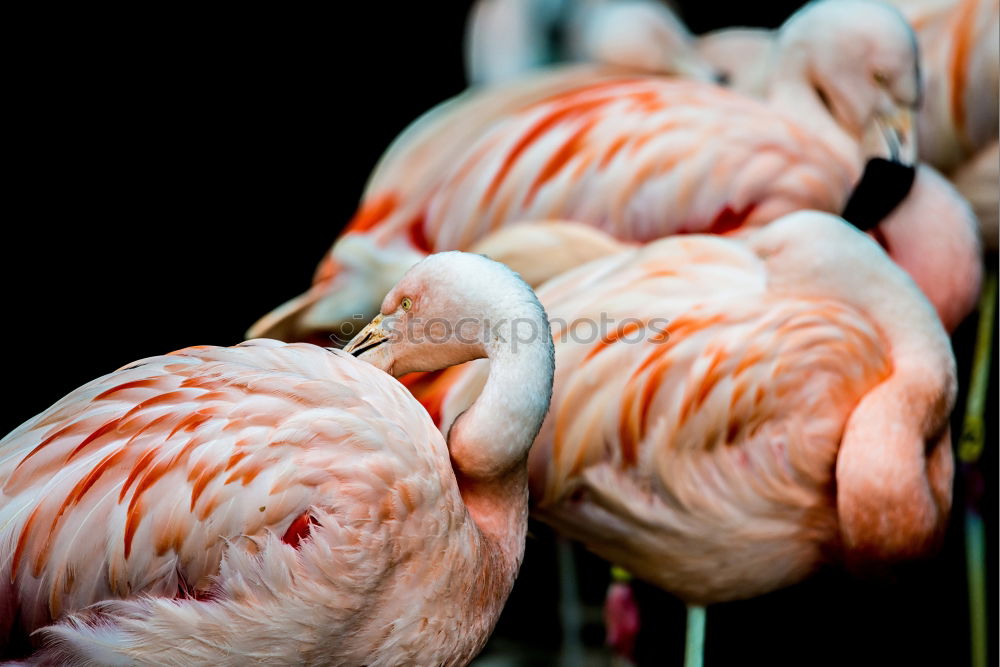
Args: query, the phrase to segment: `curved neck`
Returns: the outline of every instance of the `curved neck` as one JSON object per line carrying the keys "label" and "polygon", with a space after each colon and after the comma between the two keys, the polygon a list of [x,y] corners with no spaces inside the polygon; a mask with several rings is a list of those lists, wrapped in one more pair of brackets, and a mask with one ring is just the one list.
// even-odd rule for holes
{"label": "curved neck", "polygon": [[859,163],[859,143],[837,121],[821,98],[819,93],[810,78],[800,54],[784,51],[776,47],[771,56],[771,75],[768,82],[766,95],[769,106],[795,121],[816,137],[820,138],[839,156],[850,164]]}
{"label": "curved neck", "polygon": [[449,433],[448,443],[453,466],[463,499],[482,536],[503,561],[492,565],[516,574],[523,552],[527,521],[527,454],[548,409],[553,377],[553,349],[551,335],[544,313],[536,306],[531,316],[505,320],[491,331],[492,340],[485,345],[486,356],[490,359],[489,376],[480,395],[473,405],[455,421]]}

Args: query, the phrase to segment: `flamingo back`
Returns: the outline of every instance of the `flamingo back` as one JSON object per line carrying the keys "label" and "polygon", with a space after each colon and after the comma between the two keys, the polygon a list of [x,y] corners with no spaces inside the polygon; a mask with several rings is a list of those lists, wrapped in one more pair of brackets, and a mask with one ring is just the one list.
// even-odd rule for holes
{"label": "flamingo back", "polygon": [[[610,76],[606,70],[573,70],[572,88],[557,87],[547,97],[535,99],[540,86],[511,106],[483,107],[476,95],[446,104],[438,114],[423,119],[393,147],[378,169],[356,215],[318,269],[312,291],[267,315],[251,331],[251,336],[305,337],[311,332],[336,330],[355,316],[373,316],[388,287],[424,253],[467,249],[499,228],[523,221],[566,220],[593,226],[619,240],[643,242],[679,233],[726,233],[767,223],[787,213],[806,208],[839,212],[860,172],[860,156],[850,155],[767,105],[711,84],[655,77]],[[431,148],[452,128],[461,142],[447,137],[438,153]],[[500,91],[486,90],[484,99],[494,100]]]}
{"label": "flamingo back", "polygon": [[[823,551],[838,540],[834,487],[836,453],[845,422],[860,397],[890,374],[891,365],[878,329],[854,307],[832,299],[776,297],[768,292],[766,264],[746,247],[721,238],[694,236],[664,240],[589,264],[547,283],[538,291],[552,320],[556,349],[556,384],[552,407],[529,457],[534,513],[606,557],[669,590],[700,600],[750,596],[798,580],[834,556]],[[443,430],[474,398],[488,368],[476,363],[451,371],[441,413]],[[737,569],[723,564],[743,562]]]}
{"label": "flamingo back", "polygon": [[436,248],[465,247],[501,226],[520,220],[566,219],[593,225],[625,241],[646,241],[677,233],[698,232],[723,233],[746,224],[761,224],[797,208],[839,209],[857,173],[858,165],[845,164],[828,147],[764,105],[714,86],[688,81],[648,78],[619,78],[564,92],[500,121],[458,161],[429,200],[424,218],[424,234]]}
{"label": "flamingo back", "polygon": [[[881,544],[882,535],[867,524],[867,517],[891,511],[905,524],[911,510],[923,519],[896,553],[889,547],[872,558],[889,561],[925,553],[940,536],[950,501],[950,454],[941,437],[953,399],[954,367],[940,323],[912,281],[866,237],[833,217],[800,212],[747,237],[747,241],[698,235],[665,239],[586,264],[546,283],[537,292],[551,319],[556,348],[556,371],[552,407],[530,453],[529,466],[534,514],[608,559],[688,600],[708,602],[753,596],[798,581],[824,563],[844,560],[844,530],[853,544]],[[450,370],[446,386],[433,388],[442,430],[473,401],[488,369],[477,363]],[[863,471],[880,462],[918,471],[897,486]],[[908,435],[897,443],[878,420],[878,413],[895,414]],[[849,505],[859,502],[858,510],[838,507],[840,488],[852,490]],[[874,489],[866,506],[853,489]],[[842,450],[850,434],[849,456]]]}
{"label": "flamingo back", "polygon": [[[763,104],[709,84],[649,77],[607,77],[606,73],[595,80],[492,117],[491,122],[475,125],[478,140],[463,145],[463,151],[443,150],[449,164],[435,157],[435,169],[421,169],[420,186],[398,175],[409,162],[406,140],[392,150],[373,178],[363,204],[344,234],[367,234],[378,247],[402,242],[422,252],[467,248],[501,226],[525,220],[565,219],[592,225],[624,241],[646,241],[677,233],[696,232],[724,233],[745,225],[759,225],[799,208],[839,211],[861,165],[847,163],[825,144]],[[433,124],[429,118],[415,135],[415,152],[439,131],[476,110],[475,106],[459,116],[457,106]],[[336,252],[316,277],[325,280],[333,276]],[[459,136],[468,134],[458,122]]]}

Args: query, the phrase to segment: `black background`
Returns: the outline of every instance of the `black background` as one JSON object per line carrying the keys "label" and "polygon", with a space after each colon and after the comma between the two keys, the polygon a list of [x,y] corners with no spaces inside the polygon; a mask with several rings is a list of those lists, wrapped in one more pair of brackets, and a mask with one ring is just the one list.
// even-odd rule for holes
{"label": "black background", "polygon": [[[45,10],[10,23],[17,40],[5,96],[9,152],[2,271],[6,310],[1,336],[5,390],[0,426],[6,432],[84,382],[139,358],[194,344],[235,344],[256,317],[307,287],[316,264],[353,211],[368,174],[391,139],[421,112],[464,89],[461,46],[467,2],[335,4],[322,12],[233,9]],[[967,618],[961,524],[965,483],[958,479],[956,517],[941,556],[898,573],[893,580],[859,582],[835,571],[757,600],[719,605],[709,610],[707,664],[964,664],[968,662]],[[525,570],[497,632],[498,640],[545,649],[559,646],[555,559],[547,529],[534,525]],[[683,643],[683,606],[662,592],[639,586],[645,623],[638,650],[643,664],[679,664]],[[687,22],[695,32],[735,24],[776,26],[798,3],[742,3],[737,6],[682,2]],[[992,418],[986,462],[991,611],[995,611],[996,513],[996,381],[990,398]],[[581,555],[583,598],[598,605],[606,582],[606,566]],[[968,324],[955,336],[960,362],[967,369],[972,327]],[[600,626],[590,624],[587,636],[599,642]]]}

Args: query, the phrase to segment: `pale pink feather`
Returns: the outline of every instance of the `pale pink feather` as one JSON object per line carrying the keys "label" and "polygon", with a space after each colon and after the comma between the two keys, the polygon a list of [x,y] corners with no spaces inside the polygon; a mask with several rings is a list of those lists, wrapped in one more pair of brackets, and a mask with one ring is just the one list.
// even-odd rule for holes
{"label": "pale pink feather", "polygon": [[466,662],[480,649],[502,604],[502,584],[494,591],[483,566],[498,556],[486,553],[456,485],[445,441],[425,412],[392,377],[339,351],[258,339],[233,348],[196,347],[136,362],[79,388],[7,436],[0,447],[0,648],[12,637],[62,620],[40,637],[57,642],[50,659],[114,661],[126,659],[165,664],[189,664],[234,657],[267,661],[298,655],[303,664],[356,663],[376,664]]}
{"label": "pale pink feather", "polygon": [[[537,292],[553,322],[557,368],[552,407],[532,450],[530,464],[534,514],[603,556],[690,601],[711,602],[757,595],[800,580],[825,563],[844,562],[861,567],[890,563],[928,553],[941,537],[950,505],[952,464],[947,422],[955,392],[954,362],[946,334],[917,286],[872,242],[840,220],[814,213],[797,213],[739,241],[699,236],[667,239],[592,262],[544,284]],[[476,396],[487,369],[475,361],[416,389],[444,429]],[[614,322],[595,339],[592,331],[603,316]]]}

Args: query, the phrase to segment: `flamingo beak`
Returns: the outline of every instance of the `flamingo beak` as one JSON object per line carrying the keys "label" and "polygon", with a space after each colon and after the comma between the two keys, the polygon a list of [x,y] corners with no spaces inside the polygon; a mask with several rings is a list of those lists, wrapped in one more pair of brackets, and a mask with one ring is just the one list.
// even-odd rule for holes
{"label": "flamingo beak", "polygon": [[908,166],[914,166],[917,161],[917,150],[913,108],[906,106],[899,106],[889,112],[878,113],[875,117],[875,122],[888,150],[888,156],[890,160]]}
{"label": "flamingo beak", "polygon": [[369,363],[387,372],[391,372],[392,362],[392,356],[390,352],[390,345],[384,345],[392,340],[392,332],[388,327],[389,320],[383,315],[379,314],[367,325],[344,347],[343,351]]}

